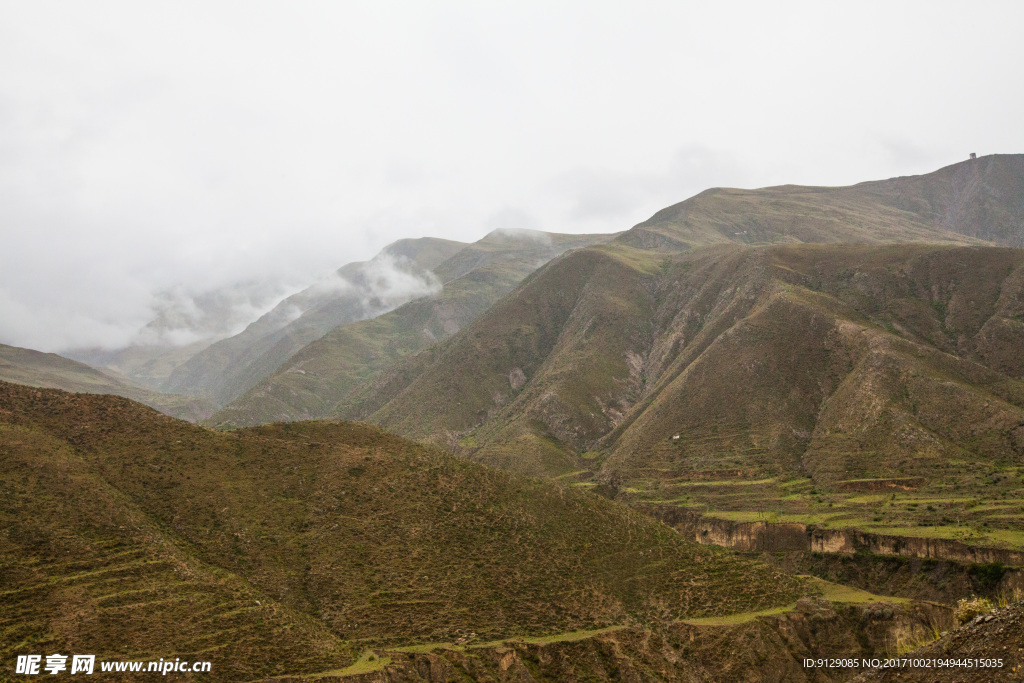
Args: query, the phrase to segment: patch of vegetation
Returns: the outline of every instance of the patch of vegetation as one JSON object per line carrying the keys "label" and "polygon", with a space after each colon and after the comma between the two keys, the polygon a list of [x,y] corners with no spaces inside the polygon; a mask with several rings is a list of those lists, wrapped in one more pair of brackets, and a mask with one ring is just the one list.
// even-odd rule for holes
{"label": "patch of vegetation", "polygon": [[972,597],[959,600],[954,611],[954,619],[958,625],[963,624],[980,615],[988,613],[994,609],[995,605],[987,598]]}
{"label": "patch of vegetation", "polygon": [[969,573],[977,585],[980,591],[987,592],[995,589],[1005,574],[1007,569],[1002,563],[994,562],[995,563],[976,564],[972,564],[969,569]]}
{"label": "patch of vegetation", "polygon": [[483,648],[500,647],[515,642],[534,644],[547,644],[563,642],[575,642],[626,629],[627,625],[617,625],[600,629],[586,630],[581,630],[544,636],[521,637],[496,640],[469,646],[471,648]]}
{"label": "patch of vegetation", "polygon": [[787,613],[793,611],[796,606],[796,602],[788,605],[763,610],[738,613],[722,616],[707,617],[681,620],[682,622],[693,626],[727,626],[745,623],[752,621],[763,616],[769,616]]}
{"label": "patch of vegetation", "polygon": [[312,680],[323,677],[334,677],[332,676],[344,677],[365,674],[383,670],[392,660],[388,657],[382,657],[367,649],[352,665],[333,672],[327,672],[318,675],[316,674],[306,676]]}

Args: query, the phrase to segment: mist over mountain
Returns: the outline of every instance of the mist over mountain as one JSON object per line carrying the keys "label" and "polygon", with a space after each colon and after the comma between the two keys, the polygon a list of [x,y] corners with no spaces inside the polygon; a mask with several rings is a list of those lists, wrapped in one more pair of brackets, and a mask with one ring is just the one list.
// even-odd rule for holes
{"label": "mist over mountain", "polygon": [[184,284],[156,292],[149,305],[150,320],[137,331],[110,337],[103,347],[69,347],[54,349],[67,357],[94,365],[108,368],[150,388],[159,390],[163,382],[175,367],[214,342],[237,333],[276,304],[293,288],[275,279],[236,282],[211,290],[196,290]]}
{"label": "mist over mountain", "polygon": [[564,235],[534,231],[501,229],[490,233],[482,239],[459,250],[435,267],[434,271],[444,287],[436,293],[410,302],[391,312],[369,320],[341,324],[296,353],[275,371],[227,406],[212,419],[214,424],[238,426],[303,416],[311,417],[332,414],[335,405],[391,364],[454,334],[506,294],[524,278],[552,259],[569,250],[608,241],[615,235]]}
{"label": "mist over mountain", "polygon": [[386,247],[370,261],[353,263],[341,267],[332,275],[285,299],[238,334],[209,346],[175,369],[160,387],[166,390],[205,397],[220,405],[227,403],[272,372],[293,354],[341,323],[376,317],[410,300],[438,293],[442,288],[442,282],[431,270],[464,247],[463,243],[433,238],[401,240]]}

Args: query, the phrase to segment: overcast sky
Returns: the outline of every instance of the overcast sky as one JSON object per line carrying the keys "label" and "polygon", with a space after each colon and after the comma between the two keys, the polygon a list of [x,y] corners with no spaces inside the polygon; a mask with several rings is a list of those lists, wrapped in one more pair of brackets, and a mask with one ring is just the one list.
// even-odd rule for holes
{"label": "overcast sky", "polygon": [[498,227],[570,232],[622,230],[709,186],[757,187],[785,183],[834,185],[929,171],[977,154],[1024,152],[1024,2],[885,2],[807,3],[463,2],[55,2],[2,0],[0,9],[0,342],[45,349],[126,343],[153,315],[154,301],[262,281],[254,311],[268,304],[266,291],[282,293],[349,261],[366,259],[395,238],[431,235],[471,241]]}

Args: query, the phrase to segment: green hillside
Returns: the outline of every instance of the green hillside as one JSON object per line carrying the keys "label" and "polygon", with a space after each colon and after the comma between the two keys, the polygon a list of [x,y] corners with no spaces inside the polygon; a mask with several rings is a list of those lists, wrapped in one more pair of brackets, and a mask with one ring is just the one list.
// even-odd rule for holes
{"label": "green hillside", "polygon": [[518,232],[495,232],[466,247],[434,269],[444,284],[441,293],[412,301],[393,311],[372,319],[340,325],[290,358],[279,370],[215,415],[209,423],[224,427],[246,426],[273,421],[335,417],[340,405],[360,404],[363,399],[359,392],[400,360],[452,335],[486,310],[542,264],[567,251],[612,239],[615,235],[565,235],[522,231]]}
{"label": "green hillside", "polygon": [[138,386],[127,380],[113,376],[89,366],[54,354],[0,344],[0,380],[36,387],[58,388],[69,392],[111,394],[126,397],[145,404],[169,415],[195,422],[206,418],[213,413],[214,407],[209,402],[189,396],[161,393]]}
{"label": "green hillside", "polygon": [[601,441],[606,457],[600,477],[628,480],[634,498],[733,512],[735,521],[770,519],[856,528],[888,534],[949,538],[985,545],[1024,547],[1024,516],[1019,514],[1024,456],[1024,323],[1024,251],[987,248],[918,247],[860,248],[787,247],[771,250],[767,267],[770,281],[733,319],[715,321],[726,331],[705,337],[699,331],[691,345],[666,365],[657,384],[628,418]]}
{"label": "green hillside", "polygon": [[211,680],[247,680],[274,675],[337,671],[354,663],[365,649],[457,640],[472,643],[637,625],[654,628],[683,619],[767,609],[792,603],[799,595],[820,590],[753,561],[686,541],[668,528],[624,506],[587,493],[483,467],[355,423],[297,423],[218,433],[178,421],[118,397],[73,394],[0,383],[0,567],[0,659],[28,651],[94,652],[102,658],[151,659],[167,656],[215,661]]}
{"label": "green hillside", "polygon": [[[581,452],[609,429],[616,405],[608,391],[630,390],[627,347],[640,344],[652,310],[645,284],[660,272],[660,258],[622,246],[608,246],[574,252],[539,272],[455,338],[416,357],[374,387],[364,406],[380,408],[364,417],[405,435],[455,448],[459,444],[488,451],[486,461],[539,475],[562,474],[575,467],[573,453]],[[506,462],[502,456],[506,453],[518,462]]]}

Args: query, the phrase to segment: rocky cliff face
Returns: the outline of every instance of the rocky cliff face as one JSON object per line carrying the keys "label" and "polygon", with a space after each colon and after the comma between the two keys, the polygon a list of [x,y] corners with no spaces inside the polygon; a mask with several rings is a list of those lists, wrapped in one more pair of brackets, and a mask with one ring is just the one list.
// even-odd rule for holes
{"label": "rocky cliff face", "polygon": [[949,560],[967,563],[999,563],[1005,565],[1024,566],[1024,552],[999,548],[969,546],[957,540],[874,534],[854,529],[828,529],[800,523],[736,522],[704,516],[697,512],[673,506],[655,505],[640,505],[641,509],[671,526],[700,543],[717,545],[745,552],[770,552],[803,551],[825,553],[842,553],[869,552],[874,554]]}

